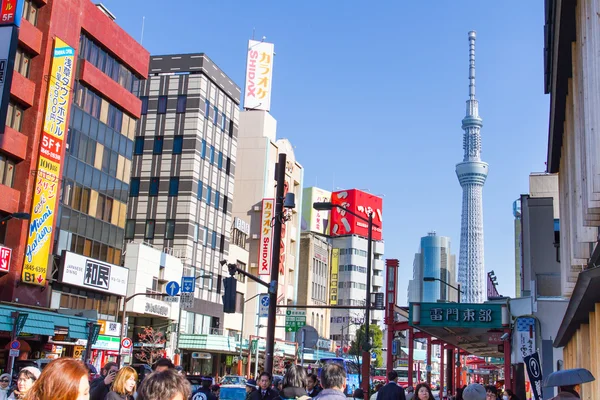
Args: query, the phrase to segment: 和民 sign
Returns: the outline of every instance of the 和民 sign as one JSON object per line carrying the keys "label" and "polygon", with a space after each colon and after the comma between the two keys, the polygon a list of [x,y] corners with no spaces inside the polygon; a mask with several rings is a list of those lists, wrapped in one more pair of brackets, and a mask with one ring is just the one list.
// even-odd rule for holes
{"label": "\u548c\u6c11 sign", "polygon": [[502,328],[502,304],[478,304],[456,303],[411,303],[409,319],[411,326],[450,327],[476,328],[497,329]]}

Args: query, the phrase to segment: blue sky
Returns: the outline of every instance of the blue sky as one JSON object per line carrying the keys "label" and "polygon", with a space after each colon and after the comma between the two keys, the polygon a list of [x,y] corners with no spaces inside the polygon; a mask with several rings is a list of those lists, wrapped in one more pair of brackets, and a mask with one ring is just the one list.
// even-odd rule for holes
{"label": "blue sky", "polygon": [[545,171],[549,98],[543,92],[543,1],[508,0],[499,2],[454,0],[388,1],[322,0],[287,1],[197,0],[102,0],[116,16],[117,22],[137,40],[141,38],[142,16],[145,20],[144,45],[152,54],[204,52],[238,84],[243,87],[247,40],[254,34],[275,44],[274,82],[271,113],[278,121],[278,136],[290,139],[296,148],[296,157],[305,167],[305,186],[367,188],[374,194],[384,194],[384,234],[387,257],[401,259],[399,301],[406,301],[406,289],[419,239],[431,230],[451,238],[454,254],[459,248],[461,189],[453,169],[462,160],[462,123],[468,91],[468,30],[477,30],[477,96],[483,121],[483,158],[491,167],[484,191],[485,269],[496,271],[501,294],[514,295],[514,243],[512,202],[528,189],[528,173]]}

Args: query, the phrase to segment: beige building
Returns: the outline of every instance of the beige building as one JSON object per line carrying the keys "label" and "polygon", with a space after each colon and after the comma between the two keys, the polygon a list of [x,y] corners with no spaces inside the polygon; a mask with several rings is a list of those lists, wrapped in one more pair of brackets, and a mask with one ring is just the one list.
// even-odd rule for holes
{"label": "beige building", "polygon": [[[240,113],[240,127],[237,152],[235,191],[232,210],[232,216],[250,222],[248,273],[258,276],[259,243],[262,224],[262,200],[275,198],[275,169],[279,153],[287,154],[286,183],[288,192],[295,193],[296,208],[289,213],[289,218],[282,230],[283,239],[280,244],[282,251],[278,292],[278,304],[292,304],[297,300],[296,283],[298,279],[298,255],[300,243],[300,209],[302,202],[303,167],[296,161],[294,151],[290,142],[285,139],[277,140],[276,133],[277,122],[267,111],[249,110]],[[257,318],[258,307],[258,297],[246,302],[245,307],[244,337],[251,335],[266,336],[266,318]],[[292,339],[292,335],[285,332],[285,308],[280,308],[277,312],[277,316],[275,337],[280,341]],[[266,293],[266,287],[247,280],[246,298],[250,299],[258,293]],[[280,347],[276,346],[276,354],[279,347],[286,357],[293,355],[289,353],[292,346],[284,346]],[[268,276],[261,276],[266,281],[270,280]]]}

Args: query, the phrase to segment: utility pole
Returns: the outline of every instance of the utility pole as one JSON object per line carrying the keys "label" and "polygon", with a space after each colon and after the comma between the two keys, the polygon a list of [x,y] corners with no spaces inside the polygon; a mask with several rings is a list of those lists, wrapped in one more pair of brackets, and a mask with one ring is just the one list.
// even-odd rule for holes
{"label": "utility pole", "polygon": [[281,241],[283,218],[283,209],[286,161],[286,153],[280,153],[275,173],[276,184],[275,211],[273,225],[273,242],[271,266],[271,272],[269,288],[269,306],[265,355],[265,371],[272,374],[273,369],[276,319],[277,298]]}
{"label": "utility pole", "polygon": [[372,237],[373,225],[373,213],[371,212],[368,216],[368,239],[367,262],[366,302],[365,313],[365,341],[363,345],[362,370],[362,380],[363,390],[367,399],[370,399],[370,374],[371,356],[370,321],[371,299],[371,285],[372,263],[372,251],[373,241]]}

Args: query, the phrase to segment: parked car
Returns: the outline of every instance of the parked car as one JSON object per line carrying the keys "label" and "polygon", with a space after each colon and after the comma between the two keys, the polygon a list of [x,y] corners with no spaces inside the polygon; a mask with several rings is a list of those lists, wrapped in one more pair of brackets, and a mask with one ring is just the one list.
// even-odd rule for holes
{"label": "parked car", "polygon": [[237,375],[227,375],[223,377],[222,377],[220,381],[220,385],[245,385],[246,381],[247,381],[245,377]]}
{"label": "parked car", "polygon": [[220,387],[219,400],[236,400],[245,399],[246,395],[246,388],[245,383],[243,384],[228,385],[223,385]]}

